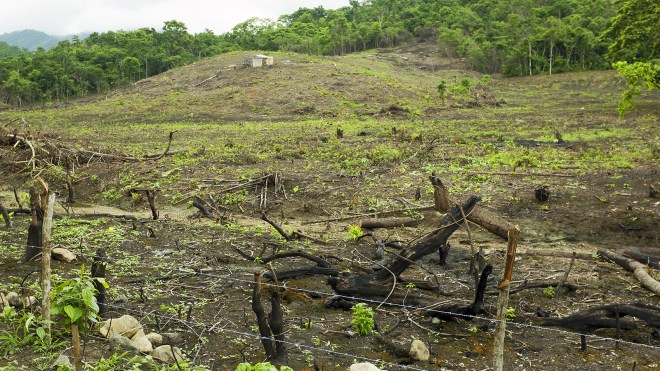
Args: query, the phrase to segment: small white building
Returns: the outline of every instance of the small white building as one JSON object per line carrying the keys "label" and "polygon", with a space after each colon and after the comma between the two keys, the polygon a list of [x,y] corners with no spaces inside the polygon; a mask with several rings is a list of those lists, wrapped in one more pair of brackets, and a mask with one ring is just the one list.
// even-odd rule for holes
{"label": "small white building", "polygon": [[245,60],[246,65],[250,66],[251,67],[256,67],[269,66],[274,64],[274,58],[271,56],[262,55],[258,54],[260,55],[256,55],[249,57],[248,56]]}

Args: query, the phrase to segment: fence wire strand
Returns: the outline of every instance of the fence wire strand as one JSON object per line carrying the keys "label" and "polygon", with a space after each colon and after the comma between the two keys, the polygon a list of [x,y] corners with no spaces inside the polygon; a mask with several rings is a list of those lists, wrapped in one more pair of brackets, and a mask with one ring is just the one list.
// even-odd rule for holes
{"label": "fence wire strand", "polygon": [[[284,284],[279,286],[273,283],[266,282],[262,282],[262,286],[266,286],[276,288],[282,288],[302,293],[328,297],[336,297],[359,302],[364,302],[374,304],[381,304],[402,309],[413,311],[423,311],[449,315],[467,319],[475,319],[493,323],[500,322],[496,319],[474,315],[466,315],[424,307],[418,307],[413,305],[390,302],[339,294],[334,292],[330,292],[311,290]],[[609,341],[656,350],[660,350],[660,346],[656,346],[648,344],[639,343],[587,333],[574,332],[552,327],[546,327],[523,323],[505,321],[508,326],[515,327],[522,329],[533,329],[543,331],[550,331],[569,336],[581,335],[596,341]],[[237,278],[230,275],[223,276],[207,273],[202,270],[176,268],[169,271],[172,272],[176,271],[187,275],[198,276],[203,276],[216,279],[219,284],[224,280],[253,285],[255,280]],[[26,244],[22,244],[6,242],[0,242],[0,245],[8,245],[26,247]],[[187,288],[193,288],[202,291],[208,291],[208,286],[199,287],[193,286],[187,286]],[[107,257],[102,258],[105,261],[114,261],[118,262],[123,259]],[[90,260],[94,258],[94,254],[82,256]],[[356,355],[346,354],[346,355],[360,358],[360,356]],[[186,278],[186,276],[180,277],[173,277],[171,279]],[[135,311],[129,308],[117,307],[128,310]],[[249,336],[253,337],[256,335],[247,333]],[[167,318],[166,316],[158,315],[162,318]],[[42,248],[38,246],[30,246],[36,248]],[[327,351],[321,347],[317,349]],[[106,305],[115,307],[114,305],[106,304]],[[198,322],[194,325],[201,325]],[[175,320],[182,321],[180,318]],[[338,355],[342,352],[336,352]]]}

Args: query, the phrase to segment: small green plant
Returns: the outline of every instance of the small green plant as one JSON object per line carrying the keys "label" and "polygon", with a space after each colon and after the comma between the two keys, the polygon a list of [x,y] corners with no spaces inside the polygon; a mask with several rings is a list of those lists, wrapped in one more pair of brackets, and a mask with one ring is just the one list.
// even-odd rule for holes
{"label": "small green plant", "polygon": [[273,365],[268,362],[262,362],[254,365],[254,366],[249,363],[242,363],[238,365],[235,369],[235,371],[293,371],[293,369],[287,366],[282,366],[278,369],[277,367]]}
{"label": "small green plant", "polygon": [[48,342],[46,338],[46,331],[45,329],[46,321],[32,313],[28,312],[21,312],[21,316],[12,306],[5,306],[0,314],[0,324],[4,325],[0,333],[0,353],[5,357],[26,346],[36,346],[37,350],[44,351],[53,348]]}
{"label": "small green plant", "polygon": [[440,99],[443,106],[445,105],[445,103],[447,96],[447,84],[445,80],[441,79],[438,85],[437,84],[437,88],[439,99]]}
{"label": "small green plant", "polygon": [[80,369],[82,362],[80,355],[76,356],[75,349],[80,349],[79,338],[79,331],[85,332],[90,329],[90,324],[96,324],[99,320],[99,307],[95,295],[98,292],[94,286],[95,282],[101,283],[104,287],[108,287],[105,279],[90,277],[85,274],[84,264],[82,265],[78,273],[77,277],[67,280],[55,287],[51,294],[52,302],[51,311],[51,315],[61,315],[61,320],[63,324],[70,327],[72,335],[72,339],[78,339],[78,342],[73,344],[74,348],[74,362],[77,364],[76,369]]}
{"label": "small green plant", "polygon": [[511,321],[516,318],[515,309],[516,308],[510,307],[507,310],[506,315],[506,319],[507,321]]}
{"label": "small green plant", "polygon": [[353,240],[353,241],[357,241],[363,234],[363,232],[360,226],[354,225],[349,225],[348,228],[348,232],[349,238]]}
{"label": "small green plant", "polygon": [[353,327],[358,334],[362,335],[366,335],[370,334],[374,332],[374,317],[375,313],[367,304],[363,303],[358,303],[351,308],[353,316],[352,317],[352,321]]}
{"label": "small green plant", "polygon": [[85,370],[102,371],[112,371],[121,369],[128,371],[138,371],[143,364],[144,360],[141,356],[136,356],[129,358],[127,356],[129,352],[124,352],[120,354],[115,353],[107,359],[103,357],[94,363],[86,365]]}
{"label": "small green plant", "polygon": [[51,293],[52,299],[52,304],[51,315],[63,314],[62,319],[65,325],[77,325],[82,329],[87,329],[89,323],[97,323],[99,307],[95,297],[96,291],[94,287],[94,282],[100,282],[104,287],[108,287],[105,279],[86,276],[84,266],[82,264],[77,277],[67,280],[57,286]]}
{"label": "small green plant", "polygon": [[556,295],[556,293],[553,287],[551,286],[549,286],[543,289],[543,294],[549,299],[553,299]]}

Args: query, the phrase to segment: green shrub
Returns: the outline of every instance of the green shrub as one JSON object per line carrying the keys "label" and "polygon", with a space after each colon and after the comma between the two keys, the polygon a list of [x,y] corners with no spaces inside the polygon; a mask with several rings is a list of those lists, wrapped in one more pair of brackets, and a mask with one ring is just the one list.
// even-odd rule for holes
{"label": "green shrub", "polygon": [[363,303],[359,303],[354,305],[351,309],[353,314],[352,321],[353,326],[356,332],[361,335],[366,335],[370,334],[374,332],[374,318],[375,312],[367,304]]}

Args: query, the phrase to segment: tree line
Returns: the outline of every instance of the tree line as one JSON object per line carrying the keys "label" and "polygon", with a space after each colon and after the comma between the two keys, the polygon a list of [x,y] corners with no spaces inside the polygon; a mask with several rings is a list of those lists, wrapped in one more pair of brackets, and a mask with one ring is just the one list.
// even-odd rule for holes
{"label": "tree line", "polygon": [[0,59],[0,101],[13,104],[44,102],[102,92],[191,63],[199,59],[235,50],[289,51],[319,55],[337,55],[383,47],[391,47],[417,39],[437,41],[441,55],[462,58],[470,68],[487,74],[498,73],[514,76],[610,68],[607,58],[608,46],[617,38],[618,32],[606,33],[620,9],[630,2],[653,3],[641,0],[350,0],[348,6],[333,10],[321,7],[301,8],[274,21],[269,19],[252,18],[235,26],[230,32],[218,35],[209,30],[196,34],[190,34],[184,24],[175,20],[166,22],[161,30],[146,28],[130,31],[94,33],[83,40],[62,41],[50,50],[39,49],[32,54],[22,53]]}

